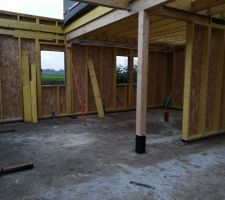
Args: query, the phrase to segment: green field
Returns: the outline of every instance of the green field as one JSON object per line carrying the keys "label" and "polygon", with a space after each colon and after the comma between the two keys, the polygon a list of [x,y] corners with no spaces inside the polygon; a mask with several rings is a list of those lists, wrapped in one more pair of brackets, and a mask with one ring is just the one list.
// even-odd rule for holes
{"label": "green field", "polygon": [[60,85],[65,83],[65,77],[64,75],[50,74],[42,74],[42,85]]}

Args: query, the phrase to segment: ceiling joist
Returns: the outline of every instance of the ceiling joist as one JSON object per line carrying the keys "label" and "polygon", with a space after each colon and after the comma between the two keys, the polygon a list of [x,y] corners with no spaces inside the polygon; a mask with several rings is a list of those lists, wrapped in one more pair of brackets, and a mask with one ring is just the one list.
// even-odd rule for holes
{"label": "ceiling joist", "polygon": [[225,4],[225,0],[196,0],[192,2],[192,10],[193,12],[197,12],[202,10],[206,10],[211,8],[214,7],[224,4]]}

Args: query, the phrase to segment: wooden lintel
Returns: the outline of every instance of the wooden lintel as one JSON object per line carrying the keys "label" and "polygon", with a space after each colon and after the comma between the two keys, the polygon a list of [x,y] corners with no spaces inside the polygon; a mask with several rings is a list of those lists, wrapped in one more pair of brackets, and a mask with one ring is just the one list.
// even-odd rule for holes
{"label": "wooden lintel", "polygon": [[77,0],[78,2],[82,2],[95,5],[99,5],[101,6],[114,8],[126,10],[127,8],[128,10],[129,0]]}

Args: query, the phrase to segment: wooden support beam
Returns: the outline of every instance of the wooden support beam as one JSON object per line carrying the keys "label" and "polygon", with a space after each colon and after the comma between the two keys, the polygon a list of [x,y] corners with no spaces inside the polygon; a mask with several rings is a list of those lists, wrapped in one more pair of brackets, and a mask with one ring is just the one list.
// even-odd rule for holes
{"label": "wooden support beam", "polygon": [[66,51],[65,49],[66,53],[66,113],[68,114],[72,114],[72,75],[71,62],[72,56],[70,52],[69,47],[71,45],[67,44],[66,47]]}
{"label": "wooden support beam", "polygon": [[134,1],[130,6],[130,10],[129,12],[121,10],[118,10],[111,12],[108,14],[95,20],[90,22],[83,26],[77,29],[72,31],[66,35],[66,40],[71,40],[85,34],[95,30],[111,24],[138,13],[140,11],[151,8],[157,5],[166,3],[174,0],[136,0],[138,1]]}
{"label": "wooden support beam", "polygon": [[41,54],[40,50],[40,46],[39,41],[37,38],[35,41],[35,62],[37,79],[37,96],[38,112],[38,117],[41,117],[42,113],[42,96],[41,79],[41,59],[40,54]]}
{"label": "wooden support beam", "polygon": [[93,61],[90,59],[88,59],[88,65],[89,73],[91,81],[93,92],[94,96],[97,109],[99,118],[101,119],[104,118],[104,111],[101,97],[99,88],[97,78],[94,67]]}
{"label": "wooden support beam", "polygon": [[3,98],[2,85],[2,81],[1,77],[2,75],[0,70],[0,120],[3,120]]}
{"label": "wooden support beam", "polygon": [[209,60],[210,48],[211,32],[211,28],[209,27],[205,27],[206,31],[206,32],[204,35],[204,47],[203,54],[202,58],[198,58],[200,59],[204,59],[202,60],[201,73],[201,80],[200,85],[201,91],[200,89],[199,110],[199,121],[198,134],[202,135],[205,133],[206,123],[207,105],[207,97],[208,87],[209,69]]}
{"label": "wooden support beam", "polygon": [[30,74],[29,57],[28,50],[23,49],[22,52],[22,56],[21,63],[22,71],[23,89],[23,102],[24,118],[24,122],[32,122],[32,116],[31,99],[30,81]]}
{"label": "wooden support beam", "polygon": [[65,36],[59,35],[61,36],[51,33],[37,32],[33,31],[23,30],[18,30],[2,29],[0,27],[0,35],[10,35],[14,37],[30,39],[34,39],[47,40],[51,40],[49,41],[56,40],[64,40],[65,38]]}
{"label": "wooden support beam", "polygon": [[183,140],[188,140],[189,138],[189,130],[190,112],[190,105],[191,89],[192,71],[192,56],[193,50],[194,32],[194,24],[193,22],[189,22],[187,25],[187,36],[186,41],[187,39],[186,46],[185,67],[185,75],[184,86],[183,113],[182,136]]}
{"label": "wooden support beam", "polygon": [[213,117],[214,122],[213,123],[213,130],[220,130],[220,123],[222,103],[223,81],[224,67],[225,61],[224,63],[225,53],[225,37],[224,30],[218,30],[216,31],[220,31],[220,33],[217,38],[221,45],[218,54],[217,64],[216,69],[216,79],[215,98],[215,103]]}
{"label": "wooden support beam", "polygon": [[202,15],[194,13],[188,11],[180,10],[175,8],[164,6],[160,7],[157,12],[155,9],[152,13],[152,14],[156,14],[160,16],[176,19],[182,21],[194,21],[195,23],[204,24],[210,24],[210,17],[209,17]]}
{"label": "wooden support beam", "polygon": [[148,68],[149,46],[149,14],[145,11],[140,11],[139,14],[138,35],[138,62],[137,93],[136,114],[136,152],[139,153],[145,153],[146,133],[146,126],[147,104],[147,84]]}
{"label": "wooden support beam", "polygon": [[220,5],[225,4],[225,0],[196,0],[192,2],[192,10],[193,12],[197,12],[203,10],[209,9],[213,7],[219,6]]}
{"label": "wooden support beam", "polygon": [[39,31],[51,33],[56,33],[63,34],[63,28],[59,26],[48,25],[42,24],[38,24],[29,22],[25,22],[14,20],[4,19],[0,18],[0,27],[4,27],[16,29],[19,29],[33,31]]}
{"label": "wooden support beam", "polygon": [[74,21],[70,24],[64,28],[64,32],[66,33],[70,33],[69,32],[74,30],[100,17],[101,17],[106,14],[114,10],[111,8],[110,8],[100,7],[100,6],[96,8],[91,11],[85,15]]}
{"label": "wooden support beam", "polygon": [[128,9],[129,1],[130,0],[77,0],[78,2],[82,2],[90,4],[103,6],[106,7],[115,8],[119,9],[126,10]]}
{"label": "wooden support beam", "polygon": [[37,81],[36,68],[35,64],[32,64],[31,67],[31,79],[30,84],[31,96],[31,100],[32,116],[32,123],[37,123],[38,119],[37,121]]}

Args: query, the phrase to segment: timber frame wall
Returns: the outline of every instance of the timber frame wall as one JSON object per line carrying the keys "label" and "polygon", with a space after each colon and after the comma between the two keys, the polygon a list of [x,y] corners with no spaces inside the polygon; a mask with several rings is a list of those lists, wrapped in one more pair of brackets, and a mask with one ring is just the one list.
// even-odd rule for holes
{"label": "timber frame wall", "polygon": [[[25,49],[29,51],[29,64],[35,64],[37,69],[37,102],[38,118],[50,117],[54,111],[57,116],[65,116],[69,115],[80,114],[80,107],[76,91],[73,86],[72,65],[77,72],[80,85],[81,98],[85,104],[85,113],[96,113],[96,108],[90,80],[88,72],[87,63],[88,58],[92,58],[93,60],[102,98],[106,111],[119,111],[135,109],[136,105],[136,84],[132,81],[127,84],[116,85],[116,56],[129,56],[129,74],[130,80],[133,80],[132,65],[132,58],[137,56],[137,50],[111,47],[81,45],[75,44],[72,45],[72,55],[68,45],[65,43],[65,37],[62,30],[62,21],[51,19],[14,13],[0,12],[0,52],[0,122],[23,120],[23,101],[22,82],[21,59],[22,50]],[[172,52],[150,51],[150,60],[148,76],[149,77],[148,102],[147,100],[148,107],[158,107],[163,105],[163,100],[172,92],[174,96],[173,103],[173,107],[181,109],[182,105],[183,81],[182,68],[184,69],[184,61],[182,55],[184,55],[184,48],[176,48]],[[66,56],[66,81],[65,85],[41,85],[40,50],[64,51]]]}
{"label": "timber frame wall", "polygon": [[187,30],[187,44],[186,48],[185,77],[184,100],[183,125],[183,140],[190,140],[213,135],[225,132],[225,66],[225,49],[225,30],[223,26],[209,25],[205,25],[189,22]]}

